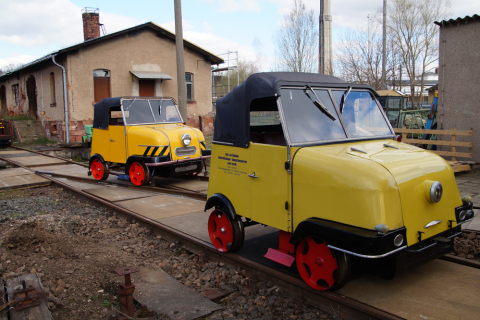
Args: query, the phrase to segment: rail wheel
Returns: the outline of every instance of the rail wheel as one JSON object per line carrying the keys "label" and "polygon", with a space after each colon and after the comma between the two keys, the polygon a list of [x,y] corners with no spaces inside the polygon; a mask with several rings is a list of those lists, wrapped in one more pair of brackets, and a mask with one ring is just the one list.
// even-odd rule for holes
{"label": "rail wheel", "polygon": [[90,167],[93,177],[97,180],[105,180],[108,178],[109,174],[109,168],[107,164],[99,159],[94,159],[91,163],[91,167]]}
{"label": "rail wheel", "polygon": [[221,252],[236,252],[242,247],[244,240],[244,229],[243,224],[240,218],[232,220],[220,209],[215,209],[210,215],[208,222],[208,229],[210,238],[215,248]]}
{"label": "rail wheel", "polygon": [[330,289],[335,290],[343,286],[347,281],[350,271],[350,262],[348,256],[341,252],[336,252],[334,256],[331,250],[323,240],[317,237],[308,236],[300,242],[296,250],[296,260],[298,270],[303,280],[311,287],[317,290],[326,290]]}
{"label": "rail wheel", "polygon": [[149,169],[146,167],[144,163],[140,162],[135,162],[130,165],[129,170],[129,175],[130,179],[133,184],[138,186],[145,185],[149,183],[150,175]]}

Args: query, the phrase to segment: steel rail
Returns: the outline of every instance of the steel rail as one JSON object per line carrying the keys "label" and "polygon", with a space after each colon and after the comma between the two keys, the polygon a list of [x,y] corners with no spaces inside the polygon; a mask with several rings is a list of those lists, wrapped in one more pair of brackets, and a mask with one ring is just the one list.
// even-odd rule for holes
{"label": "steel rail", "polygon": [[[35,153],[40,155],[54,158],[65,161],[85,167],[89,167],[88,165],[72,160],[56,156],[45,154],[41,152],[27,149],[15,146],[10,146],[13,148],[18,149],[24,151]],[[112,173],[115,174],[117,173]]]}
{"label": "steel rail", "polygon": [[[24,151],[35,153],[40,155],[49,157],[65,161],[74,164],[88,168],[90,167],[86,164],[72,160],[56,156],[45,154],[40,151],[31,150],[15,146],[10,146],[13,148],[18,149]],[[193,180],[197,179],[200,181],[208,181],[209,179],[208,177],[204,176],[198,176],[198,175],[191,178],[187,178],[186,180]],[[109,173],[118,176],[124,173],[122,173],[110,170]],[[46,151],[56,151],[52,149],[48,149],[50,150],[43,150]],[[64,150],[66,149],[61,149]]]}
{"label": "steel rail", "polygon": [[[57,184],[62,187],[67,189],[128,216],[136,219],[151,226],[165,238],[170,241],[178,241],[189,251],[200,254],[216,261],[219,261],[235,267],[239,270],[240,268],[263,279],[267,279],[282,287],[286,290],[300,295],[306,300],[314,303],[318,307],[324,311],[345,319],[377,319],[398,320],[405,319],[398,316],[371,306],[337,293],[329,291],[317,291],[309,287],[303,280],[283,273],[253,261],[232,253],[226,253],[220,254],[213,245],[180,231],[143,216],[133,211],[126,209],[106,200],[85,192],[46,175],[37,172],[36,174]],[[0,157],[0,159],[35,173],[35,171],[12,160]]]}
{"label": "steel rail", "polygon": [[125,183],[119,183],[105,180],[99,181],[86,178],[78,177],[62,174],[52,172],[36,171],[33,172],[39,175],[49,175],[53,177],[64,178],[80,182],[94,184],[107,184],[114,185],[130,189],[137,190],[149,191],[161,193],[166,193],[174,195],[185,194],[192,198],[195,198],[201,200],[205,200],[207,196],[206,194],[191,190],[186,189],[180,190],[168,188],[155,187],[143,186],[141,187]]}

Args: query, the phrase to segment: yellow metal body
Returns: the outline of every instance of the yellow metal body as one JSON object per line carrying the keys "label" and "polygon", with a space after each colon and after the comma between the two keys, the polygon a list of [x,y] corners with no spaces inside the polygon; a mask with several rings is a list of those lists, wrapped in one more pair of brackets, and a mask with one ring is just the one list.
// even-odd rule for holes
{"label": "yellow metal body", "polygon": [[[174,123],[172,124],[136,125],[132,126],[114,125],[110,125],[107,130],[93,128],[91,155],[100,154],[107,162],[125,163],[130,156],[135,155],[144,155],[146,151],[148,156],[159,156],[162,151],[165,156],[170,153],[172,161],[201,157],[201,151],[206,149],[200,142],[206,142],[203,133],[199,130],[180,123]],[[196,153],[186,156],[177,156],[175,150],[183,146],[181,138],[184,133],[190,134],[191,138],[190,146],[196,147]],[[168,148],[163,151],[164,146]]]}
{"label": "yellow metal body", "polygon": [[[461,199],[452,169],[445,160],[431,152],[389,139],[380,140],[334,144],[290,149],[293,158],[291,176],[284,167],[287,160],[287,147],[252,143],[246,148],[242,148],[213,144],[208,197],[217,192],[224,195],[232,202],[237,214],[284,231],[293,232],[300,222],[312,217],[330,220],[374,231],[376,225],[385,224],[392,230],[405,226],[407,230],[407,244],[412,245],[418,242],[418,231],[424,232],[423,239],[428,238],[448,229],[448,220],[455,220],[455,207],[462,205]],[[429,202],[425,191],[432,181],[440,181],[443,187],[443,196],[440,202],[433,204]],[[434,220],[443,220],[440,224],[425,229],[426,224]],[[352,151],[352,147],[366,152]],[[385,147],[386,143],[396,148]]]}

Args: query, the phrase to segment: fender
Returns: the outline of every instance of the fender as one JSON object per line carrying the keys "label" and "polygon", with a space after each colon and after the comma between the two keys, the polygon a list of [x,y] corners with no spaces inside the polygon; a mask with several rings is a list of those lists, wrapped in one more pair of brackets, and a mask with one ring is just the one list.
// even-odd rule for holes
{"label": "fender", "polygon": [[225,214],[229,217],[231,221],[237,218],[237,215],[233,206],[228,198],[222,194],[218,193],[215,193],[207,200],[204,211],[205,211],[215,206],[216,207],[222,207],[226,209],[226,210]]}
{"label": "fender", "polygon": [[[395,230],[390,231],[386,234],[381,234],[374,230],[365,229],[332,221],[312,217],[300,223],[297,227],[289,243],[296,245],[306,236],[318,236],[327,242],[327,245],[333,249],[339,250],[353,255],[366,258],[380,258],[404,249],[407,247],[406,238],[406,228],[402,227]],[[399,246],[394,246],[394,238],[399,234],[403,236],[404,242]]]}
{"label": "fender", "polygon": [[99,159],[101,162],[105,162],[103,158],[100,154],[95,154],[91,156],[89,160],[89,168],[91,168],[92,161],[95,159]]}

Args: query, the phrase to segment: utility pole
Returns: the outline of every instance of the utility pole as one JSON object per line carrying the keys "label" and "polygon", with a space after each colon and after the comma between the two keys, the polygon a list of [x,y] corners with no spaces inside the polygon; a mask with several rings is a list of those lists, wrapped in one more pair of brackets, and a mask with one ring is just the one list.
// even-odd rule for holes
{"label": "utility pole", "polygon": [[332,17],[330,14],[330,0],[320,0],[320,6],[319,29],[319,73],[327,75],[333,75],[332,43]]}
{"label": "utility pole", "polygon": [[174,0],[175,20],[175,32],[176,52],[177,74],[178,98],[178,105],[180,113],[184,122],[188,123],[187,107],[186,102],[186,92],[185,69],[184,55],[183,36],[182,18],[181,5],[181,0]]}
{"label": "utility pole", "polygon": [[387,27],[387,0],[383,0],[383,41],[382,62],[382,89],[385,90],[387,89],[386,78],[386,47]]}
{"label": "utility pole", "polygon": [[370,64],[371,59],[372,49],[371,50],[372,45],[371,28],[371,14],[369,14],[367,15],[368,21],[368,60]]}

